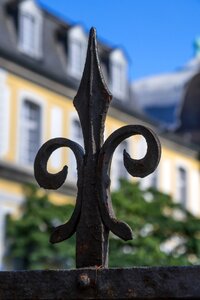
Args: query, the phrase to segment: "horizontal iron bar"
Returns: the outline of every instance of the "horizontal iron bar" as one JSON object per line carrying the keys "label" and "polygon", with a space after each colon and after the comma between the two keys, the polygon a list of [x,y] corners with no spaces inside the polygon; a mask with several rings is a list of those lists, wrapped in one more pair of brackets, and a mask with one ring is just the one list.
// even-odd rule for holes
{"label": "horizontal iron bar", "polygon": [[0,299],[151,299],[190,298],[200,298],[200,266],[193,267],[141,267],[118,269],[87,268],[74,270],[67,270],[23,271],[0,272]]}

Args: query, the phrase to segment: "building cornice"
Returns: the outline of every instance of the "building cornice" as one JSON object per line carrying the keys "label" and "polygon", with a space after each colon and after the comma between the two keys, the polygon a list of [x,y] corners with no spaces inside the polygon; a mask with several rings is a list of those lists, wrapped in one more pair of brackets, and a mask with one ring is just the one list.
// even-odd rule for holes
{"label": "building cornice", "polygon": [[0,57],[0,67],[3,68],[9,72],[13,73],[14,75],[19,76],[24,79],[33,82],[33,83],[48,89],[63,96],[73,99],[76,93],[75,89],[73,89],[63,84],[61,84],[57,81],[51,79],[47,77],[41,75],[16,63],[6,59],[2,57]]}
{"label": "building cornice", "polygon": [[[12,163],[7,163],[1,160],[0,161],[0,178],[22,184],[26,184],[31,183],[37,185],[37,183],[34,177],[33,170],[30,168],[24,168],[18,165],[10,164]],[[76,196],[76,188],[75,184],[69,183],[67,180],[66,183],[56,192],[63,195]]]}

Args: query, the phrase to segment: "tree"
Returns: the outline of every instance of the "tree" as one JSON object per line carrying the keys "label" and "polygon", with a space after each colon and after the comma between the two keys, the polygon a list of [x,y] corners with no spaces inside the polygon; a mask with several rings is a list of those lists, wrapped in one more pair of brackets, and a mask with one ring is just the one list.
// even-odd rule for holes
{"label": "tree", "polygon": [[[134,235],[132,241],[125,242],[110,233],[110,246],[109,263],[110,267],[127,267],[143,265],[149,266],[154,265],[182,265],[199,264],[200,250],[200,220],[192,215],[178,204],[173,202],[170,196],[164,194],[159,192],[154,189],[150,189],[143,191],[139,188],[139,184],[129,182],[122,180],[120,189],[112,194],[112,200],[118,219],[122,220],[128,223],[133,230]],[[20,268],[29,269],[62,268],[75,267],[75,238],[73,237],[66,241],[58,244],[50,245],[49,240],[52,227],[62,223],[70,216],[73,210],[73,205],[65,205],[61,207],[50,202],[48,196],[45,192],[41,194],[41,190],[28,186],[25,190],[26,200],[23,205],[21,218],[16,220],[11,217],[8,218],[7,226],[8,246],[8,257],[15,262],[15,268],[17,268],[16,262],[20,263]]]}
{"label": "tree", "polygon": [[73,237],[66,242],[53,245],[48,241],[51,233],[52,228],[66,221],[66,219],[70,216],[73,209],[73,205],[69,204],[61,207],[52,203],[49,199],[48,194],[31,185],[24,186],[25,199],[26,198],[21,208],[22,212],[21,218],[15,219],[11,216],[8,216],[7,223],[7,239],[8,249],[6,259],[13,262],[16,269],[35,269],[58,268],[63,268],[74,267],[75,263],[74,246],[75,242]]}
{"label": "tree", "polygon": [[140,190],[138,183],[133,183],[125,181],[121,181],[121,186],[120,190],[112,194],[112,200],[115,207],[117,216],[120,220],[124,220],[130,225],[133,230],[134,236],[133,240],[125,243],[120,240],[113,235],[110,241],[110,266],[133,266],[144,265],[148,266],[157,265],[184,265],[199,264],[200,250],[200,220],[192,215],[181,206],[173,201],[171,197],[152,188],[145,191]]}

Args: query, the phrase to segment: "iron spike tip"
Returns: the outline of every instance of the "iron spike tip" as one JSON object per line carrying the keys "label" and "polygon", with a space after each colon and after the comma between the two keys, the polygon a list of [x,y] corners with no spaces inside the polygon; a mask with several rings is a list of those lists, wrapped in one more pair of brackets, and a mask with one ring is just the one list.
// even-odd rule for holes
{"label": "iron spike tip", "polygon": [[[105,118],[112,96],[108,89],[103,76],[100,63],[98,52],[98,48],[96,34],[96,29],[92,27],[89,33],[89,38],[87,51],[85,64],[80,84],[76,95],[73,102],[76,109],[79,115],[80,122],[81,122],[84,139],[85,151],[87,154],[90,148],[95,151],[97,151],[93,149],[99,149],[101,143],[101,139],[103,134]],[[94,135],[94,133],[94,127],[96,131]],[[94,125],[94,119],[96,123]]]}
{"label": "iron spike tip", "polygon": [[96,28],[95,27],[91,27],[89,34],[91,36],[97,37],[96,36]]}
{"label": "iron spike tip", "polygon": [[[109,90],[106,83],[103,75],[99,58],[98,50],[97,39],[97,32],[95,27],[91,27],[89,35],[88,49],[90,49],[91,53],[92,51],[95,58],[93,67],[95,67],[94,65],[96,64],[100,76],[100,80],[103,86],[104,93],[104,97],[106,97],[109,102],[112,100],[112,95]],[[91,61],[91,57],[90,55],[90,59]],[[86,58],[86,62],[87,64],[87,60]]]}
{"label": "iron spike tip", "polygon": [[98,57],[97,48],[97,38],[96,29],[95,27],[91,27],[89,34],[89,36],[88,45],[90,49],[94,49],[92,51],[96,54],[94,55]]}
{"label": "iron spike tip", "polygon": [[[92,86],[94,89],[95,84],[97,81],[101,83],[102,89],[100,92],[102,95],[102,99],[106,99],[109,103],[112,99],[112,95],[109,90],[104,79],[104,77],[101,68],[98,52],[98,51],[96,28],[92,26],[89,32],[89,36],[87,52],[85,64],[79,88],[73,102],[77,110],[80,104],[82,108],[83,94],[87,94],[87,90],[88,84],[89,82],[89,88],[88,90],[92,90]],[[87,97],[87,100],[85,103],[89,100]],[[95,73],[95,78],[94,76]]]}

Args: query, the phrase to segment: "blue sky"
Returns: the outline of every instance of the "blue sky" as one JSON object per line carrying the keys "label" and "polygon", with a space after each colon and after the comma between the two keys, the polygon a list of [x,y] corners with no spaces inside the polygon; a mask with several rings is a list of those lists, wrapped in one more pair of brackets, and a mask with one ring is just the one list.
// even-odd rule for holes
{"label": "blue sky", "polygon": [[114,47],[119,46],[125,49],[130,61],[129,78],[133,80],[150,75],[168,72],[178,69],[194,56],[193,43],[195,38],[200,36],[200,0],[109,0],[81,0],[72,1],[62,0],[40,0],[39,2],[55,14],[72,23],[81,23],[87,31],[92,26],[96,26],[98,37],[103,41]]}

